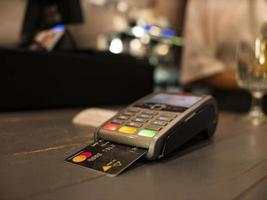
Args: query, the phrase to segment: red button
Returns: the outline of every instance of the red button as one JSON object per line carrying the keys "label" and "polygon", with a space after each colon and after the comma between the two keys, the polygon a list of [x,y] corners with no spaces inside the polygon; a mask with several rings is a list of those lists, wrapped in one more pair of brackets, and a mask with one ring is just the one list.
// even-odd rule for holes
{"label": "red button", "polygon": [[106,124],[103,128],[107,130],[111,130],[114,131],[120,126],[116,124],[113,124],[109,123],[111,124]]}

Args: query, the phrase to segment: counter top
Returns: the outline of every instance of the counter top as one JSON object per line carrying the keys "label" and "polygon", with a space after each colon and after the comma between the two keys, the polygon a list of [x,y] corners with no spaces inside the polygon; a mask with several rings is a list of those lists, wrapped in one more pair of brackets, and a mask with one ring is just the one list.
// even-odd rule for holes
{"label": "counter top", "polygon": [[93,133],[90,129],[72,124],[71,119],[81,110],[77,109],[69,109],[65,110],[58,110],[23,112],[0,113],[0,159],[0,199],[34,199],[38,200],[51,199],[77,199],[81,200],[96,199],[130,199],[137,200],[176,199],[262,199],[267,196],[267,124],[257,127],[251,125],[244,120],[241,114],[221,112],[218,127],[212,142],[193,150],[186,150],[174,154],[170,157],[157,161],[147,161],[142,159],[129,169],[117,177],[113,178],[103,175],[91,170],[64,162],[65,158],[86,146],[93,141]]}

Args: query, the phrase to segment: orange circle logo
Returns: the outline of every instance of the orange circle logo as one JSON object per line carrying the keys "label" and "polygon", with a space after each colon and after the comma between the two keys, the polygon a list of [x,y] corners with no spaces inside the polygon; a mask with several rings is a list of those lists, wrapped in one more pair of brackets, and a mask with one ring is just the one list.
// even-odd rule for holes
{"label": "orange circle logo", "polygon": [[87,157],[84,155],[79,155],[75,157],[71,160],[76,163],[80,162],[84,162],[82,161],[86,160]]}
{"label": "orange circle logo", "polygon": [[76,163],[81,162],[82,162],[88,158],[90,158],[93,154],[90,152],[82,152],[80,155],[76,156],[71,160]]}

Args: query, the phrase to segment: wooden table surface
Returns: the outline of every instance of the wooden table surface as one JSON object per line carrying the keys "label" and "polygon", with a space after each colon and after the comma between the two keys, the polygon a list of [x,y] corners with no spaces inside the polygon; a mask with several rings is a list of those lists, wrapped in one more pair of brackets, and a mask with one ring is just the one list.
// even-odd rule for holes
{"label": "wooden table surface", "polygon": [[158,161],[139,160],[130,170],[115,178],[108,177],[85,168],[69,164],[63,161],[67,157],[90,143],[93,139],[93,132],[84,127],[78,127],[72,124],[71,120],[80,110],[59,110],[7,113],[0,113],[0,196],[0,200],[11,199],[36,199],[40,200],[47,199],[75,199],[79,200],[98,199],[131,199],[135,200],[178,199],[267,199],[267,123],[259,127],[252,126],[243,119],[241,114],[220,112],[219,125],[212,143],[192,151],[182,154],[177,153],[169,158]]}

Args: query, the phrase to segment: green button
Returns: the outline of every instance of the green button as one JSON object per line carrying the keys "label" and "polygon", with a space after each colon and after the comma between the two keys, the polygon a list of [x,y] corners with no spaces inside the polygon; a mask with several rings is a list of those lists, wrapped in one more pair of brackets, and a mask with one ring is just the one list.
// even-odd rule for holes
{"label": "green button", "polygon": [[138,135],[148,137],[154,137],[156,135],[156,131],[145,129],[141,129],[143,130],[139,131]]}

